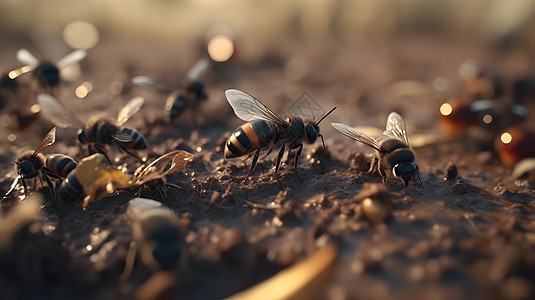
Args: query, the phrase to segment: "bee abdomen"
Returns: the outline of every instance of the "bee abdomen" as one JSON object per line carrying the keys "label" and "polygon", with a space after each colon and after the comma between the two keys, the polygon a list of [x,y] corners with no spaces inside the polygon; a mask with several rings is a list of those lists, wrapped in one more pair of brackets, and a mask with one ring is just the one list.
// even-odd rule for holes
{"label": "bee abdomen", "polygon": [[113,120],[109,119],[98,119],[95,121],[91,121],[85,126],[83,131],[79,137],[80,142],[85,143],[111,144],[112,140],[112,134],[118,132],[119,128],[113,124],[112,125]]}
{"label": "bee abdomen", "polygon": [[75,160],[70,157],[66,155],[60,154],[54,154],[49,156],[46,160],[46,164],[47,168],[51,170],[55,174],[63,178],[67,177],[69,173],[75,169],[77,164]]}
{"label": "bee abdomen", "polygon": [[272,140],[272,130],[268,122],[261,120],[254,120],[244,124],[234,131],[228,139],[225,145],[225,157],[228,158],[238,157],[250,153],[258,148],[267,144]]}
{"label": "bee abdomen", "polygon": [[84,190],[82,186],[76,177],[76,172],[73,170],[61,184],[58,190],[58,198],[61,202],[68,203],[75,203],[76,201],[81,199],[84,194]]}
{"label": "bee abdomen", "polygon": [[170,119],[172,120],[176,118],[183,112],[187,105],[188,101],[188,99],[182,94],[172,94],[167,100],[165,108],[167,112]]}
{"label": "bee abdomen", "polygon": [[126,133],[127,134],[131,137],[133,141],[125,143],[122,143],[126,149],[146,149],[148,144],[146,139],[141,133],[136,130],[129,128],[126,127],[121,130],[122,133]]}

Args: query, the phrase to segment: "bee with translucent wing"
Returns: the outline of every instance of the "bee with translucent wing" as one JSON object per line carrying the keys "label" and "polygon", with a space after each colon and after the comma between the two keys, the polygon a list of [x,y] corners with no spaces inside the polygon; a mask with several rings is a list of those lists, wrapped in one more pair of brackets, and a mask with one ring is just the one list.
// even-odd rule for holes
{"label": "bee with translucent wing", "polygon": [[142,97],[136,97],[129,101],[120,111],[116,119],[105,117],[99,117],[93,118],[85,123],[80,120],[71,112],[62,105],[53,97],[47,94],[39,94],[37,98],[43,114],[53,123],[57,126],[63,128],[69,127],[80,128],[78,132],[78,138],[81,144],[88,144],[90,153],[98,152],[105,155],[103,145],[115,145],[120,150],[137,158],[139,157],[128,149],[138,150],[147,148],[147,142],[144,136],[136,130],[127,127],[121,128],[124,123],[141,108],[144,101]]}
{"label": "bee with translucent wing", "polygon": [[155,200],[144,198],[134,198],[128,203],[127,214],[132,222],[132,232],[133,238],[126,259],[124,270],[120,277],[121,280],[127,280],[133,269],[137,255],[143,264],[154,270],[172,270],[176,264],[184,247],[184,236],[179,227],[179,220],[174,211]]}
{"label": "bee with translucent wing", "polygon": [[373,159],[370,167],[370,171],[377,170],[382,177],[385,183],[388,177],[394,177],[399,178],[407,187],[411,179],[416,176],[421,184],[417,165],[415,163],[415,153],[409,145],[405,124],[401,116],[397,112],[392,112],[388,117],[385,131],[381,137],[375,139],[358,130],[346,125],[338,123],[331,123],[334,129],[343,134],[363,144],[376,150],[376,153]]}
{"label": "bee with translucent wing", "polygon": [[188,82],[184,87],[184,92],[180,92],[176,91],[172,88],[159,83],[155,80],[146,76],[137,76],[132,79],[133,83],[140,86],[148,86],[166,93],[171,93],[167,99],[165,107],[166,113],[166,117],[171,121],[176,120],[189,106],[195,114],[202,102],[208,99],[204,85],[198,80],[206,71],[210,65],[207,59],[201,59],[188,71],[187,78]]}
{"label": "bee with translucent wing", "polygon": [[27,180],[33,180],[34,182],[33,186],[35,187],[38,179],[45,182],[50,189],[54,188],[51,179],[61,180],[61,178],[49,169],[46,166],[45,157],[41,152],[55,142],[55,137],[56,129],[54,126],[47,134],[35,150],[21,153],[16,159],[14,163],[17,176],[13,182],[9,190],[6,194],[6,196],[15,190],[19,182],[22,182],[25,198],[28,194],[28,187]]}
{"label": "bee with translucent wing", "polygon": [[76,50],[65,56],[56,64],[48,62],[41,62],[31,53],[26,49],[20,49],[17,53],[17,59],[22,63],[26,65],[9,73],[9,78],[14,79],[23,74],[31,71],[42,89],[51,92],[53,88],[59,84],[60,80],[60,71],[73,64],[77,63],[87,56],[87,52],[84,50]]}
{"label": "bee with translucent wing", "polygon": [[225,91],[226,98],[237,116],[241,119],[248,122],[236,129],[226,141],[224,153],[226,158],[232,158],[254,153],[253,162],[244,180],[245,181],[257,164],[259,154],[262,149],[271,149],[280,145],[280,150],[276,160],[275,169],[275,174],[277,174],[286,147],[288,147],[288,152],[297,148],[297,151],[294,163],[294,168],[297,169],[298,161],[302,152],[303,142],[313,144],[319,136],[322,140],[324,146],[323,136],[320,134],[319,123],[333,111],[337,108],[335,106],[317,122],[313,120],[306,119],[302,116],[295,114],[290,114],[283,119],[276,114],[254,97],[244,92],[234,89],[230,89]]}

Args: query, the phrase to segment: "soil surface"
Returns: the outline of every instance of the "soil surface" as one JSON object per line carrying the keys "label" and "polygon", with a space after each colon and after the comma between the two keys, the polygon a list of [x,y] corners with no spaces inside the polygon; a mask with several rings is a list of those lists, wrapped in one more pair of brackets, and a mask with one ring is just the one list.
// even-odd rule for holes
{"label": "soil surface", "polygon": [[[172,123],[164,121],[166,94],[130,84],[130,77],[145,74],[177,88],[189,67],[205,54],[194,52],[187,45],[168,47],[164,44],[115,41],[101,41],[80,64],[82,77],[61,84],[53,94],[83,121],[98,113],[113,117],[129,99],[143,95],[145,106],[125,124],[146,136],[150,148],[138,153],[151,160],[178,148],[196,156],[183,170],[165,178],[170,185],[152,184],[117,191],[90,204],[84,212],[78,205],[61,205],[52,200],[47,186],[37,191],[45,198],[38,219],[9,236],[9,242],[0,253],[0,298],[60,298],[95,299],[143,297],[167,297],[187,299],[213,299],[227,297],[264,280],[313,253],[318,239],[327,239],[338,247],[338,257],[317,296],[322,299],[457,299],[492,298],[526,299],[535,297],[535,193],[533,181],[512,179],[511,170],[499,161],[491,143],[479,142],[468,136],[449,138],[440,129],[438,107],[448,97],[467,94],[457,72],[464,59],[479,58],[483,64],[501,67],[509,80],[524,71],[526,56],[496,46],[465,40],[444,40],[427,36],[407,36],[356,46],[329,44],[305,47],[294,41],[259,52],[254,60],[242,58],[238,42],[235,56],[225,63],[214,63],[203,79],[209,98],[196,113],[189,110]],[[227,88],[236,88],[252,94],[281,116],[293,111],[292,106],[305,91],[323,112],[338,107],[320,126],[327,149],[318,142],[305,146],[297,170],[285,159],[276,177],[273,168],[277,150],[260,161],[248,180],[243,182],[252,158],[225,159],[222,151],[225,140],[243,121],[235,116],[223,93]],[[409,139],[423,134],[447,138],[414,148],[422,184],[413,180],[407,188],[396,178],[387,181],[387,200],[374,203],[387,217],[368,212],[358,194],[382,182],[380,175],[367,173],[372,151],[332,129],[330,122],[383,129],[389,112],[398,111],[406,122]],[[120,279],[132,240],[132,220],[126,213],[129,201],[134,197],[155,198],[178,215],[182,249],[178,261],[170,271],[153,270],[138,257],[127,280]],[[23,149],[34,149],[53,125],[42,116],[23,129],[2,126],[1,162],[10,164]],[[58,128],[55,144],[44,150],[44,154],[62,153],[79,160],[89,153],[77,141],[76,128]],[[29,73],[20,77],[20,88],[1,113],[12,117],[20,103],[36,104],[36,96]],[[40,55],[31,44],[20,41],[2,49],[1,69],[18,67],[14,59],[17,48],[25,47]],[[140,165],[139,161],[110,147],[108,152],[114,163],[131,173]],[[75,98],[74,89],[87,80],[94,87],[85,99]],[[6,192],[17,174],[8,165],[3,174],[1,186]],[[431,85],[441,75],[449,81],[448,89],[439,93]],[[2,200],[3,218],[19,201],[12,196]]]}

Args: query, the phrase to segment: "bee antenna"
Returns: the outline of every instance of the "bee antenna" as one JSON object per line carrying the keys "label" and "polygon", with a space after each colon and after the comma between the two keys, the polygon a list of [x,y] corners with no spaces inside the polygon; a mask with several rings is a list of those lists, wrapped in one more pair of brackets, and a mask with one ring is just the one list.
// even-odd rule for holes
{"label": "bee antenna", "polygon": [[324,139],[322,134],[317,135],[321,138],[324,150],[325,150],[326,147],[325,146]]}
{"label": "bee antenna", "polygon": [[324,119],[336,109],[338,107],[335,107],[333,108],[320,119],[316,124],[316,126],[319,125],[320,122]]}

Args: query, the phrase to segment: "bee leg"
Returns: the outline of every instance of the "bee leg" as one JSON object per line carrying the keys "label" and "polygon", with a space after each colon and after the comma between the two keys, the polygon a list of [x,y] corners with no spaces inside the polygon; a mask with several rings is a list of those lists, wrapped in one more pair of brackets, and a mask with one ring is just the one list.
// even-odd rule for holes
{"label": "bee leg", "polygon": [[132,156],[137,159],[141,162],[143,162],[143,160],[136,154],[132,152],[125,148],[123,144],[120,143],[122,142],[115,141],[116,144],[119,149],[120,150]]}
{"label": "bee leg", "polygon": [[275,175],[277,175],[281,162],[285,149],[286,144],[284,142],[281,149],[282,150],[280,150],[276,160],[275,171]]}
{"label": "bee leg", "polygon": [[375,169],[379,163],[379,161],[377,157],[373,156],[370,163],[370,167],[368,171],[367,170],[367,174],[372,173]]}
{"label": "bee leg", "polygon": [[271,155],[271,151],[272,152],[274,148],[273,146],[269,146],[269,148],[267,152],[261,159],[265,159],[270,153]]}
{"label": "bee leg", "polygon": [[294,162],[294,169],[297,170],[298,162],[302,152],[303,146],[303,144],[302,144],[297,148],[299,148],[296,154]]}
{"label": "bee leg", "polygon": [[124,269],[119,278],[119,280],[124,282],[125,281],[129,278],[132,272],[134,265],[136,257],[137,249],[137,243],[133,241],[132,241],[128,250],[126,257]]}
{"label": "bee leg", "polygon": [[377,169],[379,174],[381,175],[383,184],[386,184],[387,182],[387,177],[385,172],[381,166],[381,164],[379,160],[378,162]]}
{"label": "bee leg", "polygon": [[103,154],[105,157],[108,163],[111,165],[112,163],[105,151],[104,147],[100,145],[92,143],[88,145],[88,150],[90,155],[97,153]]}
{"label": "bee leg", "polygon": [[255,167],[257,163],[259,156],[260,150],[262,149],[261,147],[255,152],[252,163],[246,176],[243,182],[245,182],[248,178],[250,174]]}
{"label": "bee leg", "polygon": [[42,180],[44,180],[49,188],[51,197],[52,200],[55,201],[55,195],[54,190],[55,192],[55,187],[51,180],[51,178],[58,180],[61,180],[61,178],[50,171],[48,168],[44,167],[41,170],[41,174]]}
{"label": "bee leg", "polygon": [[26,180],[23,179],[21,180],[23,185],[24,197],[26,198],[28,194],[28,187],[26,183]]}

